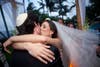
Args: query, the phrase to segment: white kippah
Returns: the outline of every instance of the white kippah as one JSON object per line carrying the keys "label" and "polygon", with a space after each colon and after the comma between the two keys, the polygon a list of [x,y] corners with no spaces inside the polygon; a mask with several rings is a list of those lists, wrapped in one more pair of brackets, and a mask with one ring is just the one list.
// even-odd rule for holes
{"label": "white kippah", "polygon": [[44,19],[50,21],[52,19],[49,18]]}
{"label": "white kippah", "polygon": [[21,26],[23,24],[27,17],[28,16],[27,13],[23,13],[23,14],[18,15],[16,21],[16,26]]}

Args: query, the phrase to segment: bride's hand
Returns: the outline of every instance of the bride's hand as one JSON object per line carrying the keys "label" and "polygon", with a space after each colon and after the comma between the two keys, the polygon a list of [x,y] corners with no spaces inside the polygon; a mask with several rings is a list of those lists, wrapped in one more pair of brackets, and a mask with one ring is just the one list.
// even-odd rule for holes
{"label": "bride's hand", "polygon": [[40,43],[36,43],[36,44],[29,43],[27,47],[27,49],[30,55],[31,55],[39,60],[44,63],[47,64],[48,62],[52,62],[55,58],[54,57],[54,53],[47,48],[49,48],[51,47]]}
{"label": "bride's hand", "polygon": [[3,43],[4,50],[8,53],[11,54],[11,52],[6,48],[12,44],[12,40],[11,42],[10,37],[8,40]]}

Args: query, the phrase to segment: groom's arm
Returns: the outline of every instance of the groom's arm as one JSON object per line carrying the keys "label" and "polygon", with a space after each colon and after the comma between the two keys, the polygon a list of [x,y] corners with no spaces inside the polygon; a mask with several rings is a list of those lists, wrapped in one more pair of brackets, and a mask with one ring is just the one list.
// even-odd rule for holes
{"label": "groom's arm", "polygon": [[[30,55],[36,58],[42,62],[46,64],[49,62],[53,62],[51,61],[55,60],[54,54],[50,49],[49,51],[50,46],[42,44],[43,43],[37,43],[23,42],[24,43],[20,42],[18,43],[13,43],[12,47],[15,49],[20,50],[27,50]],[[45,59],[45,60],[44,61],[44,59]]]}
{"label": "groom's arm", "polygon": [[22,50],[26,50],[27,45],[28,47],[29,42],[15,42],[17,43],[13,43],[12,46],[14,49]]}

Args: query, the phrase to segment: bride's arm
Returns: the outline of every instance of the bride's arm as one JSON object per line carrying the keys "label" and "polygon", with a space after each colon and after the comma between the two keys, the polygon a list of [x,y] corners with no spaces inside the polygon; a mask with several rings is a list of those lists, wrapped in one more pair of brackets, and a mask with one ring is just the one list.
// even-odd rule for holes
{"label": "bride's arm", "polygon": [[[56,46],[56,47],[61,49],[61,40],[59,38],[55,38],[45,37],[44,42],[44,43],[48,43],[53,45]],[[14,43],[12,46],[16,49],[25,49],[23,48],[27,46],[26,45],[30,42],[23,42],[23,45],[20,41],[20,43]],[[38,41],[38,43],[39,43],[39,42]]]}
{"label": "bride's arm", "polygon": [[31,42],[35,43],[40,42],[44,42],[45,40],[43,39],[46,39],[42,37],[44,36],[32,34],[27,34],[29,35],[25,35],[13,36],[8,39],[8,40],[3,43],[3,46],[6,47],[10,45],[13,45],[13,43],[18,42]]}
{"label": "bride's arm", "polygon": [[27,42],[40,43],[44,43],[55,44],[53,45],[59,48],[61,48],[61,40],[58,38],[52,38],[44,36],[31,34],[27,34],[29,35],[24,35],[14,36],[10,37],[3,45],[5,47],[9,46],[10,45],[15,42]]}
{"label": "bride's arm", "polygon": [[[48,43],[48,44],[51,44],[57,47],[56,47],[61,49],[61,40],[59,38],[50,38],[50,37],[45,37],[44,35],[43,37],[40,39],[40,41],[38,40],[37,43],[41,42],[41,43],[45,43],[45,44]],[[27,44],[27,42],[31,42],[31,39],[33,43],[36,42],[36,41],[34,41],[34,39],[33,40],[31,38],[30,41],[27,41],[27,42],[23,42],[23,45],[20,45],[20,43],[14,43],[12,46],[14,45],[15,48],[20,49],[21,46],[21,50],[22,48],[26,47]],[[39,39],[39,38],[38,38]],[[28,39],[29,40],[29,39]]]}
{"label": "bride's arm", "polygon": [[14,36],[10,37],[9,40],[10,41],[13,43],[14,42],[31,42],[35,43],[40,42],[44,42],[45,40],[44,36],[33,34],[26,34],[28,35],[24,34],[26,35],[22,35]]}
{"label": "bride's arm", "polygon": [[55,46],[59,49],[62,49],[61,42],[60,38],[54,38],[46,37],[44,40],[44,42],[51,44]]}

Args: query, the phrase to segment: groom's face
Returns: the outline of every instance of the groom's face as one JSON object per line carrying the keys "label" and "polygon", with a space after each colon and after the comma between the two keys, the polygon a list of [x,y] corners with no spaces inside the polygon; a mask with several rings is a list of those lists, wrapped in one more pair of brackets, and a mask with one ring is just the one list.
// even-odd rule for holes
{"label": "groom's face", "polygon": [[36,34],[40,34],[40,24],[38,23],[39,24],[35,23],[34,23],[35,27],[34,26],[33,33]]}

